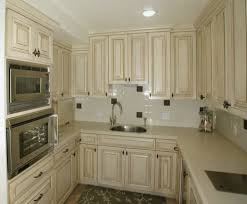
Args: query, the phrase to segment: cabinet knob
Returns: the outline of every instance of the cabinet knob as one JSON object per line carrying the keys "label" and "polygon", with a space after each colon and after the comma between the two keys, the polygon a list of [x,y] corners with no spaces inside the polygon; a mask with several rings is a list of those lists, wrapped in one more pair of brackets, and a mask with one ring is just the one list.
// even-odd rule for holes
{"label": "cabinet knob", "polygon": [[130,77],[128,79],[130,83],[131,78],[130,80]]}
{"label": "cabinet knob", "polygon": [[201,100],[205,99],[205,95],[204,97],[201,93],[200,98]]}
{"label": "cabinet knob", "polygon": [[96,152],[97,150],[95,147],[94,151]]}
{"label": "cabinet knob", "polygon": [[128,155],[128,152],[126,150],[126,155]]}
{"label": "cabinet knob", "polygon": [[231,105],[228,101],[224,101],[223,103],[223,107],[226,109],[228,109]]}
{"label": "cabinet knob", "polygon": [[106,92],[105,94],[107,98],[108,94],[108,93]]}
{"label": "cabinet knob", "polygon": [[179,149],[176,145],[176,147],[174,147],[174,151],[179,151]]}
{"label": "cabinet knob", "polygon": [[40,194],[40,196],[36,199],[32,201],[37,202],[42,199],[43,195],[44,194]]}
{"label": "cabinet knob", "polygon": [[67,153],[69,151],[68,147],[64,152],[63,150],[63,153]]}
{"label": "cabinet knob", "polygon": [[90,96],[90,92],[88,92],[88,96]]}
{"label": "cabinet knob", "polygon": [[38,48],[37,56],[40,57],[40,50]]}
{"label": "cabinet knob", "polygon": [[34,56],[38,55],[37,54],[37,52],[36,48],[33,52]]}
{"label": "cabinet knob", "polygon": [[76,155],[76,153],[73,153],[74,158]]}
{"label": "cabinet knob", "polygon": [[149,95],[151,99],[152,95],[152,94],[150,93]]}
{"label": "cabinet knob", "polygon": [[174,95],[173,92],[171,96],[172,96],[173,99]]}
{"label": "cabinet knob", "polygon": [[159,156],[157,153],[157,158],[158,160]]}
{"label": "cabinet knob", "polygon": [[124,151],[122,151],[123,156],[124,155]]}

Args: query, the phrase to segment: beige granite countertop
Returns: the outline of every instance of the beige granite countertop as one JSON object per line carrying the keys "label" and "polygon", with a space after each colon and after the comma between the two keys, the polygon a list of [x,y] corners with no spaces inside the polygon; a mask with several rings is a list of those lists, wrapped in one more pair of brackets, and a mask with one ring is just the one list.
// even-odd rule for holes
{"label": "beige granite countertop", "polygon": [[235,173],[247,174],[247,153],[242,150],[238,147],[223,137],[216,133],[211,134],[200,133],[193,135],[188,135],[185,137],[179,137],[177,141],[184,160],[191,174],[193,180],[200,196],[204,204],[247,204],[247,195],[242,195],[222,192],[216,191],[214,187],[204,171],[206,170]]}

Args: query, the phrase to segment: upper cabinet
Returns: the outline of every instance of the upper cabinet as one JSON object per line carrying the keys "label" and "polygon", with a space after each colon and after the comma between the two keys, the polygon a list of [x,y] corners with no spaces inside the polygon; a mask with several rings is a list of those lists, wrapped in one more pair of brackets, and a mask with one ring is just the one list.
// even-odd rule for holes
{"label": "upper cabinet", "polygon": [[109,36],[109,83],[112,84],[123,84],[128,81],[129,77],[128,73],[127,44],[127,35],[112,35],[114,36]]}
{"label": "upper cabinet", "polygon": [[170,33],[168,32],[159,32],[155,33],[150,33],[149,36],[149,85],[151,92],[151,97],[154,98],[160,98],[169,99],[170,97]]}
{"label": "upper cabinet", "polygon": [[148,81],[148,37],[147,33],[142,33],[140,34],[129,34],[128,39],[128,46],[129,66],[129,76],[128,81],[136,84],[140,84],[147,83]]}
{"label": "upper cabinet", "polygon": [[90,95],[97,96],[107,96],[108,94],[108,37],[102,36],[98,37],[91,37],[90,40],[90,51],[89,55],[90,79]]}
{"label": "upper cabinet", "polygon": [[179,98],[195,98],[196,86],[196,41],[195,43],[196,37],[194,32],[179,32],[177,33],[172,33],[171,47],[171,56],[172,78],[172,97]]}
{"label": "upper cabinet", "polygon": [[7,8],[7,32],[6,36],[7,40],[7,44],[6,55],[7,59],[10,59],[46,65],[52,64],[52,60],[53,33],[50,29],[43,26],[16,12]]}

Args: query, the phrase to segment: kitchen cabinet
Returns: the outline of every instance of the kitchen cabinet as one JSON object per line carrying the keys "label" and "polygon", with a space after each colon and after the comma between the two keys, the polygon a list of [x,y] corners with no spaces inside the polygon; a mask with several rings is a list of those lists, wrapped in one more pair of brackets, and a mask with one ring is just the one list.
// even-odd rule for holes
{"label": "kitchen cabinet", "polygon": [[126,187],[140,190],[149,191],[153,191],[154,185],[154,152],[152,151],[144,150],[130,149],[126,149],[126,166],[125,181],[125,185]]}
{"label": "kitchen cabinet", "polygon": [[89,62],[90,72],[90,83],[91,81],[90,88],[90,95],[95,96],[107,96],[108,94],[108,42],[108,37],[102,36],[98,37],[91,37],[90,40]]}
{"label": "kitchen cabinet", "polygon": [[188,174],[187,183],[187,191],[186,200],[186,204],[202,204],[202,202],[197,191],[193,182],[190,176]]}
{"label": "kitchen cabinet", "polygon": [[88,76],[89,78],[88,69],[88,51],[80,51],[82,52],[74,53],[73,52],[72,59],[73,78],[73,95],[77,96],[81,96],[88,95],[89,91],[89,81]]}
{"label": "kitchen cabinet", "polygon": [[173,195],[176,193],[176,189],[177,167],[177,153],[173,152],[164,152],[158,151],[156,152],[155,169],[155,190],[156,192],[160,192],[169,195]]}
{"label": "kitchen cabinet", "polygon": [[204,41],[203,34],[203,29],[201,28],[197,30],[197,35],[196,39],[197,43],[197,71],[196,69],[197,79],[197,99],[203,100],[206,95],[205,86],[205,70],[203,68],[203,47],[204,49],[203,45]]}
{"label": "kitchen cabinet", "polygon": [[98,148],[98,183],[107,185],[123,187],[124,185],[124,176],[125,170],[124,172],[125,162],[125,152],[123,148],[101,146],[100,146]]}
{"label": "kitchen cabinet", "polygon": [[148,83],[148,37],[147,33],[142,33],[138,34],[129,34],[128,37],[128,44],[129,68],[129,76],[128,81],[135,84],[144,84]]}
{"label": "kitchen cabinet", "polygon": [[80,144],[80,182],[82,183],[97,184],[97,168],[98,170],[97,161],[97,146],[93,145]]}
{"label": "kitchen cabinet", "polygon": [[172,33],[171,37],[172,41],[171,56],[172,62],[171,60],[172,74],[172,97],[177,98],[195,98],[196,86],[196,74],[195,70],[196,66],[196,45],[195,41],[196,37],[194,32],[178,32],[176,33]]}
{"label": "kitchen cabinet", "polygon": [[7,9],[7,36],[6,34],[7,40],[7,44],[6,57],[9,59],[25,61],[32,63],[47,65],[51,65],[53,56],[52,55],[53,33],[51,30],[37,23],[14,11]]}
{"label": "kitchen cabinet", "polygon": [[150,33],[149,36],[149,85],[151,93],[152,98],[158,98],[169,99],[170,97],[170,33],[168,32],[158,32],[156,33]]}
{"label": "kitchen cabinet", "polygon": [[125,34],[123,35],[115,35],[109,36],[109,84],[123,84],[128,82],[129,75],[128,70],[128,64],[127,45],[127,35]]}
{"label": "kitchen cabinet", "polygon": [[62,91],[61,95],[64,97],[69,97],[71,94],[71,52],[70,52],[66,50],[62,50],[61,54],[62,62],[62,83]]}
{"label": "kitchen cabinet", "polygon": [[72,179],[71,179],[72,181],[72,188],[76,187],[76,186],[79,182],[79,169],[80,161],[79,152],[79,148],[76,148],[73,152],[72,150],[71,159],[71,163],[72,171],[71,169],[72,173],[71,175]]}

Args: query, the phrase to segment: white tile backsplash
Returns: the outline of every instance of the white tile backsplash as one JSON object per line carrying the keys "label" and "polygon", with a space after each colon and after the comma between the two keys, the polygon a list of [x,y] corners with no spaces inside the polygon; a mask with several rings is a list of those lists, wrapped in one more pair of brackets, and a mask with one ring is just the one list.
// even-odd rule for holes
{"label": "white tile backsplash", "polygon": [[[143,119],[136,118],[136,112],[143,112],[143,116],[148,118],[147,124],[151,125],[174,126],[189,127],[193,127],[197,128],[199,124],[199,108],[201,104],[199,101],[193,100],[171,100],[171,106],[164,106],[164,100],[151,100],[146,92],[145,93],[146,88],[144,86],[144,92],[138,93],[136,90],[136,86],[132,85],[115,85],[110,88],[110,95],[118,99],[118,101],[122,104],[123,108],[123,113],[120,117],[119,112],[117,105],[115,108],[118,120],[118,123],[127,124],[136,124],[143,125]],[[109,118],[111,114],[111,98],[83,97],[78,97],[75,101],[82,104],[82,109],[75,109],[75,119],[81,121],[90,121],[105,122],[109,122]]]}

